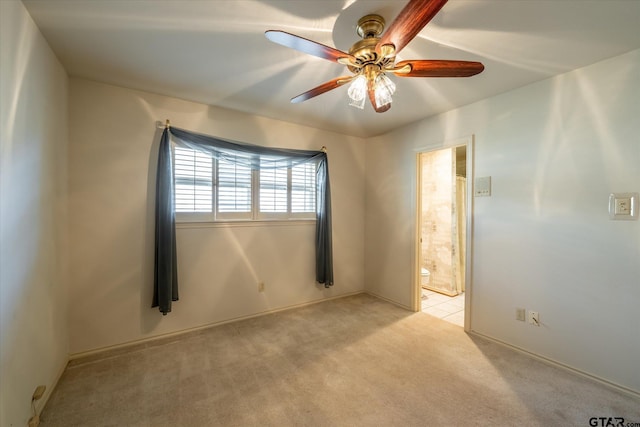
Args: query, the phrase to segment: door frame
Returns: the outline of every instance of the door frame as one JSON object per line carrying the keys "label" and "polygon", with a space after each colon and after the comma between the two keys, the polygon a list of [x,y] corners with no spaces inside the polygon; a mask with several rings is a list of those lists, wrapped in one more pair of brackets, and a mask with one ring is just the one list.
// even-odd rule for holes
{"label": "door frame", "polygon": [[465,304],[464,327],[465,332],[471,332],[472,295],[473,291],[472,274],[473,255],[472,251],[473,245],[473,214],[474,208],[473,204],[474,160],[474,135],[458,139],[445,141],[440,144],[420,147],[415,149],[416,177],[414,198],[415,202],[414,221],[414,243],[412,252],[413,268],[413,284],[412,307],[415,312],[421,311],[421,265],[420,261],[421,255],[420,239],[421,235],[421,210],[422,172],[420,162],[420,154],[462,146],[466,146],[466,200],[467,210],[466,214],[465,281]]}

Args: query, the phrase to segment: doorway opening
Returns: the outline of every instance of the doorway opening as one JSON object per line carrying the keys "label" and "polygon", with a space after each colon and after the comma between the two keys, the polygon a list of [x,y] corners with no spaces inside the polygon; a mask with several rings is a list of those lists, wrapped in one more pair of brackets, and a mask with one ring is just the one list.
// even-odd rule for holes
{"label": "doorway opening", "polygon": [[430,315],[468,329],[469,310],[468,267],[468,248],[467,239],[470,233],[471,170],[470,140],[465,143],[442,149],[431,150],[418,153],[417,254],[417,278],[416,291],[418,310]]}

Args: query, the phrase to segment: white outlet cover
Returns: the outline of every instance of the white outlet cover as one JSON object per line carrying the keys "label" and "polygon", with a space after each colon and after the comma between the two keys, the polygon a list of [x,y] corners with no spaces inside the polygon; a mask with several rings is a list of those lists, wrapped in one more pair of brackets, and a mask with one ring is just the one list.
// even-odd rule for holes
{"label": "white outlet cover", "polygon": [[639,215],[639,193],[611,193],[609,197],[609,218],[612,220],[637,220]]}
{"label": "white outlet cover", "polygon": [[489,176],[487,177],[479,177],[475,178],[474,183],[474,197],[487,197],[491,196],[491,177]]}

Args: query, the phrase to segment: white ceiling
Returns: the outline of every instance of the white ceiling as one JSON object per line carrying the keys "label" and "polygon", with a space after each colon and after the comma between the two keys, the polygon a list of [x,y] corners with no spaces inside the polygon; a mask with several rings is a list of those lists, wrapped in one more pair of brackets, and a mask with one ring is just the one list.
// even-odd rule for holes
{"label": "white ceiling", "polygon": [[384,113],[375,113],[369,104],[362,110],[348,106],[346,87],[341,87],[300,104],[290,104],[291,98],[336,77],[349,74],[345,67],[270,42],[263,36],[266,29],[280,29],[343,50],[359,39],[355,32],[356,21],[367,13],[379,13],[390,23],[407,2],[394,0],[289,0],[22,0],[32,17],[70,75],[232,109],[352,135],[367,137],[387,132],[408,123],[546,78],[640,48],[640,0],[450,0],[438,14],[400,54],[397,59],[447,59],[481,61],[486,67],[482,74],[468,78],[395,78],[397,89],[391,109]]}

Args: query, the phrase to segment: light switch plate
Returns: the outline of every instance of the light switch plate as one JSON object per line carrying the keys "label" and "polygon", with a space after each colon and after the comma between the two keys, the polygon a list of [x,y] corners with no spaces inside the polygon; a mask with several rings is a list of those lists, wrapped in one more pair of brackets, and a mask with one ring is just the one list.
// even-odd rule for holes
{"label": "light switch plate", "polygon": [[639,200],[639,193],[611,193],[609,197],[609,216],[611,220],[637,220],[639,208],[638,204]]}
{"label": "light switch plate", "polygon": [[479,177],[475,178],[474,183],[474,193],[475,197],[486,197],[491,196],[491,176],[487,177]]}

